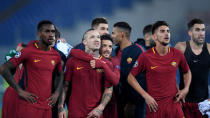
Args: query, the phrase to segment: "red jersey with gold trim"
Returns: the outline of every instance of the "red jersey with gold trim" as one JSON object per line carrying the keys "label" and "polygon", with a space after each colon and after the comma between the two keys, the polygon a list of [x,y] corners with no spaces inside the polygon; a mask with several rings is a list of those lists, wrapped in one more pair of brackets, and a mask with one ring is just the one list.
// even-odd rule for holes
{"label": "red jersey with gold trim", "polygon": [[188,72],[189,68],[183,53],[176,49],[170,47],[168,48],[168,52],[166,55],[162,56],[159,55],[154,47],[142,54],[138,57],[138,62],[137,66],[133,67],[132,71],[130,72],[135,76],[136,76],[141,72],[146,71],[146,75],[147,87],[148,93],[156,100],[162,99],[163,98],[175,96],[178,90],[177,91],[176,80],[176,72],[179,67],[180,67],[181,71],[185,73]]}
{"label": "red jersey with gold trim", "polygon": [[[112,85],[104,78],[105,74],[102,69],[93,69],[90,65],[89,61],[78,59],[80,58],[75,57],[71,57],[67,62],[66,66],[65,79],[66,81],[71,82],[72,82],[72,89],[70,98],[68,106],[69,112],[67,113],[69,113],[68,117],[71,118],[83,118],[87,117],[88,113],[92,110],[99,105],[105,87],[111,87]],[[103,56],[100,60],[107,62],[107,61]]]}
{"label": "red jersey with gold trim", "polygon": [[39,97],[38,98],[37,101],[39,105],[39,102],[46,102],[47,99],[51,96],[52,80],[52,74],[55,69],[59,72],[61,72],[62,71],[61,60],[60,56],[51,46],[49,51],[44,51],[39,48],[37,44],[37,41],[31,41],[28,46],[15,55],[14,57],[10,59],[10,62],[12,62],[14,66],[18,66],[21,63],[23,63],[25,71],[25,76],[24,74],[25,80],[25,85],[26,91],[27,91],[34,94]]}

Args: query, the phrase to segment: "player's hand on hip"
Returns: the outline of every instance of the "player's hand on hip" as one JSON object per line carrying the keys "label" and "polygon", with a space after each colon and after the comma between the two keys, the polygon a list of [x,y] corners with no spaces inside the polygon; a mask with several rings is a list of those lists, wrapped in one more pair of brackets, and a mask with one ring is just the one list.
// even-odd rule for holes
{"label": "player's hand on hip", "polygon": [[183,90],[179,90],[176,94],[175,99],[176,97],[176,101],[174,102],[178,102],[181,101],[185,102],[185,98],[188,92],[188,90],[186,89],[181,89]]}
{"label": "player's hand on hip", "polygon": [[64,108],[63,107],[59,107],[58,110],[58,118],[66,118],[66,112]]}
{"label": "player's hand on hip", "polygon": [[37,102],[36,99],[39,98],[35,95],[24,90],[20,89],[19,91],[18,89],[18,95],[25,100],[30,103],[36,103]]}
{"label": "player's hand on hip", "polygon": [[91,111],[88,115],[87,118],[100,118],[102,114],[103,110],[101,110],[101,109],[97,107]]}
{"label": "player's hand on hip", "polygon": [[55,105],[59,96],[59,94],[57,93],[53,93],[48,99],[49,103],[47,104],[50,105],[52,107]]}
{"label": "player's hand on hip", "polygon": [[158,105],[154,98],[148,94],[145,98],[146,104],[148,105],[150,112],[156,112],[158,109]]}

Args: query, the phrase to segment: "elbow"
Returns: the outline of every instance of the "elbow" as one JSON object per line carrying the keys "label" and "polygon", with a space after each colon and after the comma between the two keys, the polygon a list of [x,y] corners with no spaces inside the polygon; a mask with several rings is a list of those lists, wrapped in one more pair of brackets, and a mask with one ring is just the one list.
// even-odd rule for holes
{"label": "elbow", "polygon": [[113,84],[113,86],[117,86],[119,82],[119,80],[115,81],[111,84]]}
{"label": "elbow", "polygon": [[116,78],[114,83],[113,86],[117,86],[119,83],[120,79],[120,75],[118,75],[120,74],[116,75]]}

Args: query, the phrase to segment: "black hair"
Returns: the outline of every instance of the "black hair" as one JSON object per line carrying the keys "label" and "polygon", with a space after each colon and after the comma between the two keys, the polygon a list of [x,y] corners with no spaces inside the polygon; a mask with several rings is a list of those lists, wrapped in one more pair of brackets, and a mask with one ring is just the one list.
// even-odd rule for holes
{"label": "black hair", "polygon": [[116,27],[123,30],[123,32],[125,32],[127,37],[129,37],[132,29],[130,25],[126,22],[118,22],[114,24],[114,27]]}
{"label": "black hair", "polygon": [[161,26],[165,26],[169,27],[168,23],[165,21],[157,21],[153,24],[152,29],[152,34],[154,34],[156,30],[157,29]]}
{"label": "black hair", "polygon": [[201,19],[195,18],[193,19],[187,24],[188,28],[188,30],[192,30],[190,29],[196,24],[204,24],[204,23]]}
{"label": "black hair", "polygon": [[113,40],[111,36],[112,35],[106,34],[105,34],[101,36],[101,40],[108,40],[112,42],[113,44]]}
{"label": "black hair", "polygon": [[145,34],[150,33],[152,33],[152,24],[150,24],[146,25],[143,29],[143,34],[145,37]]}
{"label": "black hair", "polygon": [[107,24],[108,24],[108,20],[107,22],[106,18],[102,17],[97,18],[93,19],[92,23],[91,24],[91,28],[93,28],[97,26],[102,23]]}
{"label": "black hair", "polygon": [[48,24],[53,25],[54,25],[51,21],[47,20],[43,20],[39,22],[37,26],[37,31],[41,31],[43,26]]}
{"label": "black hair", "polygon": [[21,46],[25,48],[26,46],[27,48],[27,44],[22,43]]}

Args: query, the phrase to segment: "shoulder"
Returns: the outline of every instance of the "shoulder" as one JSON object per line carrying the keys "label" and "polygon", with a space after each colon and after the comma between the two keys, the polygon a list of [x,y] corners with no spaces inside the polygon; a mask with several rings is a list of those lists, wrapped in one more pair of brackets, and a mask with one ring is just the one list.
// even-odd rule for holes
{"label": "shoulder", "polygon": [[33,47],[35,46],[31,45],[26,46],[28,47],[23,48],[20,52],[21,54],[32,55],[33,55],[33,52],[37,49]]}
{"label": "shoulder", "polygon": [[155,48],[154,50],[155,47],[153,47],[151,48],[141,54],[148,55],[153,54],[155,51],[154,52]]}
{"label": "shoulder", "polygon": [[119,57],[118,59],[115,55],[114,57],[111,57],[111,62],[115,65],[120,65],[120,62]]}
{"label": "shoulder", "polygon": [[183,54],[182,51],[176,48],[170,47],[171,51],[178,54]]}
{"label": "shoulder", "polygon": [[60,57],[61,55],[59,54],[63,52],[59,52],[59,50],[52,48],[50,49],[52,49],[52,53],[55,54],[55,55]]}
{"label": "shoulder", "polygon": [[210,55],[210,44],[209,43],[205,43],[207,44],[207,48]]}
{"label": "shoulder", "polygon": [[72,64],[78,60],[74,57],[71,57],[67,59],[66,64],[67,65]]}
{"label": "shoulder", "polygon": [[176,44],[174,48],[178,49],[179,50],[184,53],[186,48],[186,41],[182,42],[179,42]]}
{"label": "shoulder", "polygon": [[184,53],[181,51],[175,48],[171,48],[171,52],[173,52],[173,55],[177,58],[182,59],[184,57]]}
{"label": "shoulder", "polygon": [[144,53],[144,48],[142,46],[138,45],[138,47],[136,44],[132,44],[134,45],[129,46],[122,50],[124,51],[122,52],[123,54],[124,55],[128,57],[129,56],[134,57],[135,56],[139,56],[139,53],[140,55],[143,51]]}

